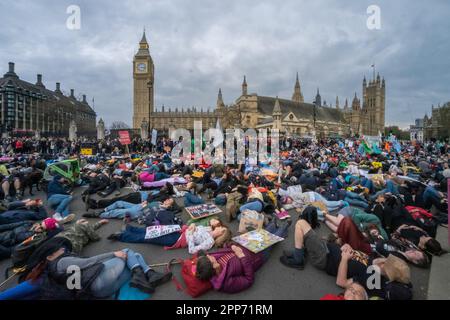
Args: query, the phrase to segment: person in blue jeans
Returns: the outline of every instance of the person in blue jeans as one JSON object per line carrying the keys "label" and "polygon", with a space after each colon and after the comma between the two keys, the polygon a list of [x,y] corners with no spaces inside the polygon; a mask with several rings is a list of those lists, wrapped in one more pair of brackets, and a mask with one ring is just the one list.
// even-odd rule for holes
{"label": "person in blue jeans", "polygon": [[36,200],[30,200],[20,201],[14,202],[9,205],[8,210],[0,215],[0,225],[8,224],[25,221],[34,221],[46,219],[48,214],[41,201],[38,199]]}
{"label": "person in blue jeans", "polygon": [[105,219],[124,218],[125,216],[129,216],[131,220],[135,220],[139,218],[139,217],[143,215],[143,211],[148,205],[147,200],[139,204],[133,204],[128,202],[122,201],[117,201],[104,209],[106,210],[100,214],[100,218]]}
{"label": "person in blue jeans", "polygon": [[130,280],[130,286],[147,293],[153,293],[156,287],[170,280],[172,276],[171,272],[163,274],[156,272],[147,264],[141,254],[137,253],[130,249],[124,249],[120,251],[106,253],[87,258],[81,258],[67,252],[66,247],[61,247],[46,258],[48,265],[47,269],[48,271],[47,276],[57,279],[63,279],[67,278],[67,271],[70,267],[77,266],[81,271],[81,276],[84,276],[82,271],[99,264],[103,264],[103,268],[90,285],[89,290],[90,294],[96,298],[104,299],[112,297],[126,282]]}
{"label": "person in blue jeans", "polygon": [[342,193],[342,200],[350,204],[350,205],[359,207],[365,209],[367,209],[369,206],[366,199],[361,195],[354,192],[343,190],[338,191]]}
{"label": "person in blue jeans", "polygon": [[65,181],[66,180],[62,177],[57,174],[49,184],[47,191],[47,202],[49,207],[55,210],[55,214],[53,216],[57,221],[61,221],[65,217],[69,215],[69,205],[73,198],[69,192],[68,187],[64,185]]}
{"label": "person in blue jeans", "polygon": [[448,205],[445,198],[443,194],[434,188],[430,186],[427,186],[421,196],[424,204],[424,208],[428,210],[434,205],[438,210],[443,212],[447,211]]}
{"label": "person in blue jeans", "polygon": [[145,239],[146,231],[146,227],[134,227],[127,224],[126,229],[122,232],[112,234],[107,238],[110,240],[116,240],[121,242],[130,243],[145,243],[163,246],[171,247],[177,242],[181,235],[181,233],[177,232],[161,236],[156,238],[150,239]]}
{"label": "person in blue jeans", "polygon": [[370,199],[373,201],[378,198],[379,195],[383,195],[386,193],[390,193],[394,195],[398,195],[399,194],[399,190],[397,185],[392,181],[390,180],[386,180],[385,187],[385,188],[375,193],[374,195],[370,196]]}

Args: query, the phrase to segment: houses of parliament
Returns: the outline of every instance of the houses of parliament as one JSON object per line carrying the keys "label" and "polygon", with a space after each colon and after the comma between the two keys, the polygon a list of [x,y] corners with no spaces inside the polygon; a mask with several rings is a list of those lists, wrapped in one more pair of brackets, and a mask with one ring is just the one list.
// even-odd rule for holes
{"label": "houses of parliament", "polygon": [[293,94],[290,99],[275,97],[264,96],[254,93],[249,93],[247,80],[244,75],[241,94],[232,105],[224,105],[221,89],[219,89],[215,110],[200,110],[196,108],[180,109],[165,109],[164,105],[159,111],[155,109],[154,100],[155,66],[149,50],[149,45],[144,31],[138,50],[133,59],[133,129],[145,128],[154,129],[167,133],[176,128],[184,128],[190,130],[194,129],[194,121],[202,121],[203,128],[215,128],[218,121],[223,129],[231,128],[278,129],[283,133],[300,136],[335,137],[345,137],[359,135],[375,136],[384,132],[385,116],[385,96],[386,82],[378,75],[369,81],[364,77],[362,88],[362,95],[360,100],[356,92],[350,106],[347,98],[342,107],[337,96],[335,106],[323,102],[318,88],[314,103],[305,103],[298,74],[295,81]]}

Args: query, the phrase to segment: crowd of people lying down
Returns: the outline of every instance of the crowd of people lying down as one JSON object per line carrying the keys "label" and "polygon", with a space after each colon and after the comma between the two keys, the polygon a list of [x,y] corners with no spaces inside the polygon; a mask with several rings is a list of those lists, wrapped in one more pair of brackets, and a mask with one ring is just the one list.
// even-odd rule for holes
{"label": "crowd of people lying down", "polygon": [[[170,154],[171,141],[167,140],[152,153],[122,154],[116,157],[106,154],[80,159],[81,171],[74,181],[54,172],[46,188],[46,199],[25,198],[25,194],[39,186],[49,161],[40,154],[15,154],[0,159],[1,203],[0,212],[0,258],[10,260],[9,275],[16,274],[17,284],[0,292],[0,299],[114,299],[126,284],[144,294],[152,294],[156,288],[175,277],[171,271],[157,272],[139,252],[127,249],[83,257],[83,248],[100,239],[98,230],[111,219],[122,219],[123,227],[107,237],[110,242],[143,243],[162,247],[167,250],[187,249],[192,258],[182,261],[182,276],[188,293],[197,297],[211,289],[226,293],[236,293],[250,288],[255,280],[255,274],[268,259],[276,259],[287,268],[298,270],[298,278],[302,277],[302,270],[307,263],[335,278],[336,285],[343,288],[339,294],[323,292],[323,299],[349,300],[386,299],[408,300],[413,298],[410,266],[429,268],[432,260],[446,253],[436,239],[437,228],[447,227],[447,180],[450,176],[448,144],[430,143],[426,145],[403,143],[401,149],[389,147],[388,141],[379,153],[358,152],[359,139],[349,142],[333,140],[312,141],[283,139],[280,144],[280,164],[276,167],[269,163],[226,165],[195,164],[191,161],[175,161]],[[231,240],[236,232],[229,227],[230,222],[249,211],[264,214],[264,230],[286,239],[290,228],[294,233],[292,249],[275,258],[270,255],[272,246],[256,254]],[[186,221],[181,215],[183,208],[211,202],[222,208],[222,213],[202,219]],[[177,231],[149,238],[146,231],[152,226],[179,226]],[[80,286],[74,289],[67,285],[73,277],[68,268],[81,270]],[[84,201],[85,213],[78,219],[69,206],[74,201]],[[328,237],[319,236],[318,227],[329,229]],[[371,285],[374,274],[379,277],[378,285]]]}

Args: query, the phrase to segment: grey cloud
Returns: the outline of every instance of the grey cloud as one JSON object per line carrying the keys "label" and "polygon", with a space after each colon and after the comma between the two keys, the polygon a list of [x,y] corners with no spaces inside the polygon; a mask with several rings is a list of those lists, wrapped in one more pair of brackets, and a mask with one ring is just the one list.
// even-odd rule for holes
{"label": "grey cloud", "polygon": [[[76,31],[66,30],[66,7],[75,1],[19,0],[0,3],[0,18],[5,28],[0,28],[0,74],[4,73],[10,60],[15,60],[17,71],[23,79],[34,82],[36,73],[43,73],[46,86],[54,89],[54,83],[59,81],[67,92],[71,88],[95,98],[96,111],[108,124],[117,119],[126,119],[131,124],[132,104],[132,59],[145,25],[156,70],[156,104],[174,107],[214,107],[218,88],[222,88],[226,104],[239,96],[243,74],[247,74],[249,91],[264,95],[291,96],[295,79],[295,72],[299,72],[303,93],[307,101],[313,101],[318,86],[325,101],[334,103],[337,94],[343,104],[346,97],[351,101],[355,91],[361,96],[362,76],[371,77],[370,66],[374,61],[387,82],[387,124],[396,123],[404,127],[430,110],[431,104],[443,103],[450,100],[448,88],[450,70],[448,33],[450,22],[446,16],[450,8],[448,1],[438,0],[432,3],[403,1],[296,1],[189,1],[179,0],[77,1],[81,8],[83,29]],[[382,30],[371,31],[366,28],[366,8],[374,3],[381,7]]]}

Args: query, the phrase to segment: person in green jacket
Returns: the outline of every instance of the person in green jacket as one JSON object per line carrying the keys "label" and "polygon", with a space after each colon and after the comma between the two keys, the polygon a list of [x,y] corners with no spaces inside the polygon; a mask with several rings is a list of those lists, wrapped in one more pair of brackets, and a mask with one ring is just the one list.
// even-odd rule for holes
{"label": "person in green jacket", "polygon": [[[378,228],[383,239],[388,240],[389,238],[387,232],[383,228],[381,222],[377,216],[373,214],[366,213],[358,208],[351,207],[348,215],[353,221],[361,232],[364,232],[369,226],[374,225]],[[326,215],[326,220],[325,222],[330,229],[335,233],[336,233],[340,223],[345,217],[345,215],[339,213],[336,217],[329,214]]]}

